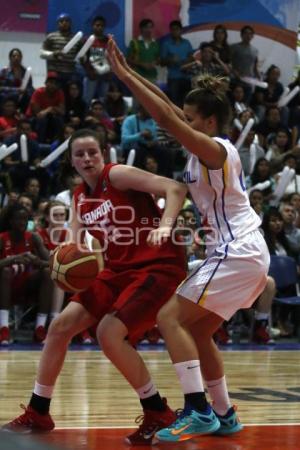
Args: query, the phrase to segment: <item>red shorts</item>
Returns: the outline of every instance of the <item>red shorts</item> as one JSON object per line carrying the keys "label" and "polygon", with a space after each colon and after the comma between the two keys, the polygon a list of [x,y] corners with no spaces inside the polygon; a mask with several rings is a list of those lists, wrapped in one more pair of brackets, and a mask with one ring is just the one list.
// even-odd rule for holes
{"label": "red shorts", "polygon": [[97,278],[91,286],[85,291],[75,295],[69,300],[81,303],[90,314],[97,318],[98,322],[108,313],[114,313],[122,321],[128,330],[128,337],[131,343],[136,343],[143,336],[145,332],[153,327],[156,322],[156,317],[159,310],[169,299],[175,291],[179,283],[185,278],[186,274],[184,268],[169,264],[156,264],[140,269],[133,269],[117,273],[107,269],[100,272]]}

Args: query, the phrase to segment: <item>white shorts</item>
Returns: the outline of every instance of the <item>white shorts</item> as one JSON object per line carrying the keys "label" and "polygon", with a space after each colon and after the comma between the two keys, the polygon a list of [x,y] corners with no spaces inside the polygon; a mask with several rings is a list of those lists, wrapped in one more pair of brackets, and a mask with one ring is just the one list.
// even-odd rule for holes
{"label": "white shorts", "polygon": [[269,251],[263,237],[260,232],[257,230],[247,234],[243,237],[218,247],[213,254],[203,261],[200,266],[193,271],[179,286],[176,292],[181,296],[186,298],[206,309],[220,316],[226,320],[230,319],[236,311],[242,308],[250,308],[255,301],[262,292],[266,284],[270,260]]}

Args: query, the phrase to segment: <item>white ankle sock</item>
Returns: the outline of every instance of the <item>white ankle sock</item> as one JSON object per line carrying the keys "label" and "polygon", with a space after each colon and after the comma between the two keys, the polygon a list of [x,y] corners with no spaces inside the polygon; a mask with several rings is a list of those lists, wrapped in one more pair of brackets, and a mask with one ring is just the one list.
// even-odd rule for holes
{"label": "white ankle sock", "polygon": [[47,314],[38,313],[36,319],[36,323],[35,328],[39,328],[37,327],[41,326],[45,327],[47,319]]}
{"label": "white ankle sock", "polygon": [[268,320],[269,318],[269,313],[264,313],[256,311],[255,310],[254,316],[255,314],[255,319],[258,320]]}
{"label": "white ankle sock", "polygon": [[200,369],[200,360],[190,360],[192,361],[187,361],[179,363],[175,363],[174,366],[182,388],[184,394],[199,392],[204,392],[204,389],[202,377]]}
{"label": "white ankle sock", "polygon": [[35,383],[33,393],[41,397],[43,397],[51,399],[54,388],[54,386],[50,386],[42,385],[36,382]]}
{"label": "white ankle sock", "polygon": [[210,380],[206,382],[207,389],[210,397],[213,402],[213,409],[221,416],[226,414],[228,410],[231,406],[231,404],[228,393],[226,381],[225,376],[221,378],[216,380]]}
{"label": "white ankle sock", "polygon": [[145,385],[137,389],[136,390],[137,393],[140,399],[143,399],[148,398],[154,395],[158,392],[152,380],[150,378],[150,381]]}
{"label": "white ankle sock", "polygon": [[0,309],[0,327],[8,327],[9,325],[9,310],[4,309]]}

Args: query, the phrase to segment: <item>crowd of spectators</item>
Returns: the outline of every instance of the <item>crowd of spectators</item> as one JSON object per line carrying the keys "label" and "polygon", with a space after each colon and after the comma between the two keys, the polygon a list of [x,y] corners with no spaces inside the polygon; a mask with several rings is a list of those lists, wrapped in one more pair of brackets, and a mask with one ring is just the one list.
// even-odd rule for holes
{"label": "crowd of spectators", "polygon": [[[73,190],[82,181],[78,175],[65,177],[61,172],[61,163],[63,156],[45,167],[39,163],[79,127],[90,127],[104,136],[106,143],[106,160],[110,159],[110,149],[114,147],[119,162],[126,163],[130,149],[136,150],[134,165],[152,172],[181,180],[186,159],[186,151],[166,131],[158,127],[156,123],[112,74],[105,55],[108,38],[105,32],[105,17],[94,17],[91,31],[95,39],[87,54],[78,61],[74,58],[84,43],[83,38],[66,54],[62,50],[74,35],[71,17],[63,12],[57,19],[58,30],[48,34],[42,45],[40,55],[46,61],[47,73],[44,86],[36,86],[31,76],[26,86],[21,85],[26,72],[21,49],[13,47],[8,56],[8,65],[0,70],[0,145],[18,144],[18,149],[0,160],[0,233],[0,282],[3,286],[0,295],[0,346],[10,341],[9,322],[18,320],[14,317],[12,304],[25,302],[36,298],[36,310],[34,338],[37,342],[44,342],[48,322],[63,308],[64,294],[52,284],[47,263],[51,247],[49,243],[51,227],[50,211],[60,214],[58,221],[66,223]],[[262,228],[271,254],[292,256],[299,265],[300,235],[300,178],[299,171],[300,149],[300,93],[282,107],[279,99],[300,83],[300,74],[286,87],[280,82],[280,68],[273,63],[263,75],[259,70],[259,51],[251,44],[255,31],[249,24],[240,30],[241,40],[237,43],[228,42],[227,29],[221,24],[216,26],[210,42],[200,42],[195,50],[189,40],[182,37],[182,24],[178,21],[170,22],[168,37],[159,42],[154,35],[155,25],[153,20],[145,18],[140,23],[140,35],[131,40],[126,55],[128,64],[151,82],[159,84],[174,103],[181,108],[187,91],[197,87],[197,78],[206,73],[222,76],[228,88],[228,97],[232,107],[232,124],[227,136],[236,143],[251,118],[255,123],[238,147],[245,176],[241,181],[248,192],[251,205],[262,220]],[[201,228],[201,219],[197,214],[191,201],[188,197],[178,220],[178,234],[186,244],[188,261],[191,267],[198,261],[205,258],[205,234]],[[293,335],[297,325],[294,321],[293,308],[273,308],[273,324],[268,320],[272,306],[269,299],[274,296],[275,290],[271,277],[265,292],[269,306],[256,314],[255,319],[265,322],[263,334],[255,334],[256,324],[252,338],[258,342],[271,342],[274,325],[281,336]],[[286,168],[292,170],[289,183],[279,197],[276,189]],[[27,141],[28,158],[24,161],[21,150],[21,139],[24,134]],[[221,343],[229,342],[230,324],[221,331]],[[158,79],[159,67],[166,70],[166,82],[162,84]],[[41,294],[40,286],[48,286],[47,290],[48,298]],[[248,317],[237,319],[250,328]],[[83,340],[91,343],[91,336],[84,334]],[[65,238],[63,234],[56,237],[58,243]],[[163,207],[163,199],[157,199],[159,206]]]}

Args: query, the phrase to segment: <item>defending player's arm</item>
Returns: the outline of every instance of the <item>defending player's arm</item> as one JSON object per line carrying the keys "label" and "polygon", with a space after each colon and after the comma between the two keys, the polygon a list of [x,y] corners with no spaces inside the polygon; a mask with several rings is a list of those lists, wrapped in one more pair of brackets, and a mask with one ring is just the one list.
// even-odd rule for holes
{"label": "defending player's arm", "polygon": [[194,117],[186,117],[183,119],[178,116],[170,105],[163,100],[154,92],[148,88],[130,72],[126,70],[118,58],[118,54],[115,49],[115,42],[110,38],[108,49],[108,55],[111,67],[114,72],[122,82],[124,82],[134,95],[161,127],[167,130],[187,149],[194,154],[210,169],[221,169],[226,159],[227,154],[225,148],[220,145],[214,140],[205,134],[195,130],[192,123]]}
{"label": "defending player's arm", "polygon": [[187,189],[185,185],[176,181],[146,172],[134,167],[118,165],[111,169],[109,175],[112,186],[120,190],[127,190],[129,189],[146,192],[152,194],[165,197],[166,201],[164,212],[162,216],[159,228],[152,230],[149,234],[148,239],[148,243],[154,245],[160,245],[170,237],[177,216],[180,211],[186,195]]}
{"label": "defending player's arm", "polygon": [[171,107],[172,107],[174,111],[177,115],[183,119],[184,119],[184,114],[181,108],[180,108],[172,102],[164,92],[155,85],[135,71],[128,65],[126,59],[124,55],[116,45],[115,47],[115,51],[120,62],[123,66],[125,70],[142,83],[145,87],[149,89],[158,96]]}

